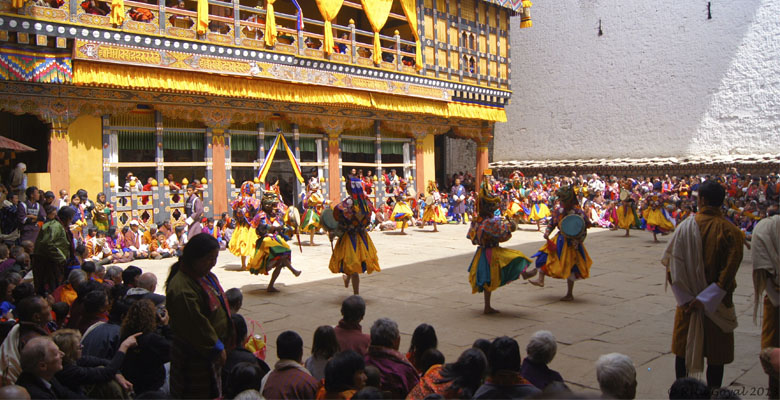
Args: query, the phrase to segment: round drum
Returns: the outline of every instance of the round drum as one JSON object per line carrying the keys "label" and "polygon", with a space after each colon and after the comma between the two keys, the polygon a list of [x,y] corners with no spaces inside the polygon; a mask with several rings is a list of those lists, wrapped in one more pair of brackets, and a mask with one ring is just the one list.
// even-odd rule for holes
{"label": "round drum", "polygon": [[585,237],[587,230],[585,220],[579,215],[575,214],[571,214],[563,218],[560,222],[559,226],[560,230],[564,236],[568,239],[581,240]]}
{"label": "round drum", "polygon": [[325,208],[322,212],[321,216],[320,216],[322,224],[327,231],[334,231],[338,228],[338,224],[334,217],[332,208]]}
{"label": "round drum", "polygon": [[630,192],[627,190],[623,188],[620,192],[620,200],[623,201],[628,200],[626,199],[630,198]]}

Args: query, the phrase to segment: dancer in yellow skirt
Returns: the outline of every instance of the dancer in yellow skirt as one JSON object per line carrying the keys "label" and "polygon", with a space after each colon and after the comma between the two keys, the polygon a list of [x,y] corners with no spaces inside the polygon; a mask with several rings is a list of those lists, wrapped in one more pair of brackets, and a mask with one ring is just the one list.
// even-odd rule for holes
{"label": "dancer in yellow skirt", "polygon": [[279,292],[273,287],[283,267],[287,267],[297,277],[302,273],[291,266],[291,249],[287,242],[294,229],[284,224],[284,215],[278,210],[279,196],[271,191],[267,191],[263,194],[262,203],[262,210],[257,217],[257,232],[259,239],[255,253],[249,263],[249,271],[253,274],[262,274],[267,275],[273,270],[270,282],[267,288],[267,292]]}
{"label": "dancer in yellow skirt", "polygon": [[311,177],[307,186],[307,194],[304,200],[303,205],[306,210],[301,226],[301,231],[305,233],[308,232],[310,235],[310,245],[314,246],[314,234],[322,228],[320,217],[324,202],[324,198],[321,192],[319,183],[316,177]]}
{"label": "dancer in yellow skirt", "polygon": [[646,224],[646,230],[647,230],[653,233],[654,242],[658,244],[657,234],[667,235],[674,230],[675,226],[671,216],[669,214],[664,207],[663,202],[656,196],[651,197],[653,198],[648,199],[649,207],[644,210],[643,214]]}
{"label": "dancer in yellow skirt", "polygon": [[[544,236],[547,242],[534,256],[536,260],[536,266],[539,271],[539,279],[529,282],[537,286],[543,287],[545,275],[555,278],[567,280],[567,294],[560,300],[565,301],[573,301],[573,289],[575,280],[588,278],[592,261],[583,243],[584,236],[581,241],[564,237],[559,225],[562,219],[571,214],[580,215],[585,221],[586,227],[590,227],[589,220],[578,205],[577,197],[572,186],[564,186],[556,191],[561,206],[556,208],[552,214],[552,218],[545,231]],[[550,241],[550,235],[556,227],[560,230]]]}
{"label": "dancer in yellow skirt", "polygon": [[535,190],[531,192],[530,196],[529,196],[533,204],[530,211],[530,220],[537,225],[537,230],[541,232],[541,224],[547,222],[549,230],[549,220],[551,216],[551,213],[546,203],[548,200],[548,193],[541,188],[541,183],[537,182]]}
{"label": "dancer in yellow skirt", "polygon": [[432,222],[434,232],[438,232],[437,224],[447,224],[448,222],[445,211],[442,209],[441,202],[441,196],[435,182],[429,180],[427,189],[430,196],[426,200],[426,206],[422,218],[423,226],[428,222]]}
{"label": "dancer in yellow skirt", "polygon": [[334,219],[338,222],[339,238],[332,254],[329,265],[330,272],[343,275],[345,287],[352,283],[353,291],[355,295],[359,294],[359,275],[363,273],[371,273],[380,270],[376,248],[367,232],[367,228],[371,223],[371,216],[374,211],[374,207],[363,191],[363,186],[361,180],[351,175],[346,187],[350,197],[335,206],[333,212]]}
{"label": "dancer in yellow skirt", "polygon": [[254,197],[254,184],[249,181],[245,181],[241,186],[239,197],[232,202],[231,206],[236,223],[236,227],[228,246],[229,251],[235,255],[241,257],[242,270],[246,270],[246,258],[255,254],[255,248],[258,238],[255,230],[257,221],[254,220],[260,210],[260,201]]}
{"label": "dancer in yellow skirt", "polygon": [[469,267],[469,279],[472,289],[472,293],[482,292],[484,296],[484,314],[491,314],[499,312],[491,307],[491,293],[499,288],[517,279],[521,276],[526,280],[536,273],[535,269],[527,269],[532,262],[521,251],[499,247],[499,243],[508,241],[516,227],[513,222],[494,215],[500,204],[500,198],[491,192],[489,180],[490,171],[488,169],[478,196],[477,211],[477,218],[472,221],[467,236],[478,247]]}
{"label": "dancer in yellow skirt", "polygon": [[626,233],[625,235],[626,237],[630,236],[629,232],[631,228],[639,226],[639,222],[634,205],[634,201],[631,197],[627,197],[617,209],[618,227],[621,229],[625,229]]}
{"label": "dancer in yellow skirt", "polygon": [[401,223],[401,234],[405,235],[405,229],[408,223],[412,218],[414,214],[411,208],[408,204],[409,196],[407,187],[407,183],[404,179],[400,179],[399,186],[394,194],[395,200],[395,204],[391,216],[392,221]]}

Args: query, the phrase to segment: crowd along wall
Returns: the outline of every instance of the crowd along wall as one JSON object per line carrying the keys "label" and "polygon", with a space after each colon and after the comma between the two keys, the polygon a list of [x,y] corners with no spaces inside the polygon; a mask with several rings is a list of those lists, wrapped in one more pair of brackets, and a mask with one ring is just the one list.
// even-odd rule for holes
{"label": "crowd along wall", "polygon": [[561,0],[533,2],[534,29],[511,29],[513,97],[507,110],[508,122],[496,124],[494,160],[499,161],[523,159],[539,160],[632,157],[675,157],[689,155],[710,155],[780,153],[780,17],[780,0],[704,1],[661,0],[653,2],[609,0],[597,1]]}

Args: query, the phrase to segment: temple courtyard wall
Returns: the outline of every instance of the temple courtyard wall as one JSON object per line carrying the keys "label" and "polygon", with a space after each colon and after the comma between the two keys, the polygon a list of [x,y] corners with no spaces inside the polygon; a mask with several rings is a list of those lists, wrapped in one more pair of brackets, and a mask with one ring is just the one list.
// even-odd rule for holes
{"label": "temple courtyard wall", "polygon": [[526,160],[640,158],[723,155],[780,154],[780,17],[780,0],[746,0],[723,2],[661,0],[653,2],[609,0],[605,1],[536,1],[532,8],[533,28],[511,30],[512,83],[514,94],[507,110],[508,122],[496,125],[493,161]]}

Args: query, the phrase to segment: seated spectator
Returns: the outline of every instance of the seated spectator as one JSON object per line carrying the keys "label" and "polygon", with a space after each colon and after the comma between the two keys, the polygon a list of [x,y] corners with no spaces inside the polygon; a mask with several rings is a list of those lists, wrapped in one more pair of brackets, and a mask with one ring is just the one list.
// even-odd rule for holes
{"label": "seated spectator", "polygon": [[109,304],[107,295],[101,284],[99,289],[89,291],[83,298],[82,304],[83,306],[83,313],[75,326],[83,335],[94,323],[104,323],[108,321],[107,313],[109,306]]}
{"label": "seated spectator", "polygon": [[53,322],[56,324],[56,329],[60,329],[65,327],[65,326],[70,309],[70,307],[67,303],[63,302],[58,302],[52,305],[52,311],[54,314],[54,318]]}
{"label": "seated spectator", "polygon": [[433,395],[439,395],[447,399],[458,399],[471,398],[480,386],[487,369],[487,361],[484,354],[480,350],[472,348],[464,351],[455,363],[442,366],[432,367],[412,390],[406,398],[416,400],[421,400]]}
{"label": "seated spectator", "polygon": [[226,291],[225,294],[231,313],[232,314],[238,314],[242,306],[243,300],[243,295],[240,289],[236,288],[231,288]]}
{"label": "seated spectator", "polygon": [[482,338],[475,340],[475,341],[472,346],[472,348],[478,349],[482,351],[486,356],[489,352],[491,344],[492,343],[488,340],[483,338]]}
{"label": "seated spectator", "polygon": [[120,293],[123,298],[131,287],[132,288],[137,287],[138,279],[142,275],[143,271],[139,268],[135,266],[131,265],[126,268],[121,274],[122,280],[120,287]]}
{"label": "seated spectator", "polygon": [[95,262],[91,261],[85,261],[81,266],[81,270],[85,275],[86,280],[94,280],[98,282],[98,283],[102,283],[102,282],[95,279],[94,279],[97,269],[97,265]]}
{"label": "seated spectator", "polygon": [[231,319],[234,326],[234,330],[236,337],[236,341],[237,345],[235,349],[228,351],[225,364],[222,369],[222,379],[224,388],[228,388],[228,377],[233,367],[241,363],[249,363],[257,365],[260,368],[261,372],[258,382],[270,371],[270,367],[262,360],[257,357],[244,347],[249,338],[247,325],[244,317],[239,314],[232,314]]}
{"label": "seated spectator", "polygon": [[165,304],[165,296],[155,293],[157,285],[157,277],[152,273],[148,272],[140,275],[136,281],[136,287],[131,287],[127,292],[125,296],[128,300],[135,301],[142,299],[147,299],[152,301],[156,307]]}
{"label": "seated spectator", "polygon": [[129,224],[130,229],[126,231],[123,229],[125,244],[127,248],[134,252],[134,257],[137,259],[143,259],[148,258],[148,245],[142,244],[141,239],[140,226],[139,222],[135,220],[131,220]]}
{"label": "seated spectator", "polygon": [[6,276],[3,276],[0,280],[0,317],[4,320],[11,320],[15,319],[11,312],[16,308],[14,302],[12,294],[14,289],[16,288],[16,284]]}
{"label": "seated spectator", "polygon": [[111,249],[113,262],[122,263],[131,262],[134,258],[133,253],[129,249],[125,249],[123,245],[123,239],[116,231],[116,227],[110,227],[106,236],[106,246]]}
{"label": "seated spectator", "polygon": [[360,324],[365,314],[365,301],[359,295],[353,295],[343,301],[341,308],[342,319],[334,329],[339,345],[341,351],[353,350],[364,356],[367,354],[371,340],[369,335],[362,333],[362,328]]}
{"label": "seated spectator", "polygon": [[120,267],[116,266],[109,266],[106,271],[104,279],[104,283],[108,284],[111,286],[120,285],[122,282],[122,275],[123,271]]}
{"label": "seated spectator", "polygon": [[[347,54],[348,47],[347,44],[343,43],[337,43],[334,45],[334,49],[337,53],[342,54]],[[349,36],[346,32],[341,34],[340,39],[347,41],[349,40]]]}
{"label": "seated spectator", "polygon": [[104,265],[100,264],[96,264],[94,273],[91,273],[87,272],[88,278],[96,281],[102,284],[104,283],[105,276],[106,272],[106,268]]}
{"label": "seated spectator", "polygon": [[107,241],[105,231],[100,230],[95,233],[97,234],[86,242],[87,254],[87,259],[90,261],[101,264],[106,264],[113,261],[113,257],[112,249]]}
{"label": "seated spectator", "polygon": [[30,395],[24,387],[16,385],[9,385],[0,387],[0,399],[7,400],[31,400]]}
{"label": "seated spectator", "polygon": [[603,396],[607,398],[622,399],[634,399],[637,385],[635,368],[630,358],[622,354],[616,353],[603,355],[596,361],[596,370],[598,383]]}
{"label": "seated spectator", "polygon": [[165,382],[166,374],[164,364],[170,362],[171,347],[169,330],[167,329],[168,319],[167,313],[163,315],[159,323],[164,328],[160,332],[165,333],[168,337],[158,333],[158,317],[157,310],[153,303],[147,299],[143,299],[136,302],[131,306],[122,323],[120,334],[121,341],[140,333],[136,338],[138,345],[129,352],[126,357],[121,369],[124,376],[131,382],[136,393],[142,393],[159,390]]}
{"label": "seated spectator", "polygon": [[150,253],[150,258],[157,260],[164,258],[172,257],[173,254],[168,246],[168,243],[163,232],[157,232],[154,239],[150,245],[149,249]]}
{"label": "seated spectator", "polygon": [[120,326],[130,306],[129,302],[123,299],[118,299],[113,302],[109,315],[108,323],[96,323],[85,332],[81,341],[84,355],[107,359],[111,359],[118,349],[120,342]]}
{"label": "seated spectator", "polygon": [[424,372],[422,372],[421,376],[425,374],[428,370],[434,366],[439,365],[443,365],[445,362],[445,357],[439,350],[435,349],[429,349],[421,355],[419,362],[420,370]]}
{"label": "seated spectator", "polygon": [[379,389],[390,394],[391,398],[404,398],[417,384],[419,379],[415,369],[398,350],[400,343],[400,334],[397,323],[387,318],[380,318],[372,324],[370,337],[371,345],[365,359],[366,365],[376,367],[380,372],[380,385]]}
{"label": "seated spectator", "polygon": [[435,330],[431,325],[423,323],[418,326],[413,333],[409,350],[406,355],[407,360],[415,367],[419,375],[423,375],[428,369],[422,370],[420,364],[420,359],[423,353],[430,349],[436,349],[438,342]]}
{"label": "seated spectator", "polygon": [[[83,397],[85,396],[84,387],[90,385],[100,385],[102,390],[112,391],[103,387],[109,386],[115,380],[121,385],[121,389],[129,391],[132,387],[118,372],[128,350],[136,345],[135,336],[130,337],[122,343],[112,359],[104,359],[87,356],[82,356],[81,335],[78,331],[70,329],[63,329],[56,332],[51,336],[54,342],[63,354],[62,361],[63,369],[54,376],[65,386],[72,391],[78,393]],[[116,390],[112,393],[121,397],[122,391]]]}
{"label": "seated spectator", "polygon": [[483,385],[474,393],[474,399],[495,399],[500,398],[521,399],[536,395],[542,391],[521,376],[521,357],[518,342],[514,339],[505,336],[494,339],[488,354],[488,361],[491,372]]}
{"label": "seated spectator", "polygon": [[264,377],[260,391],[265,399],[311,399],[316,397],[320,384],[301,364],[303,352],[303,339],[294,331],[285,331],[279,335],[276,342],[277,348],[277,354],[279,361],[274,365],[274,369]]}
{"label": "seated spectator", "polygon": [[256,363],[244,362],[240,362],[232,367],[226,378],[227,385],[224,386],[226,398],[234,398],[239,394],[248,390],[259,391],[264,373]]}
{"label": "seated spectator", "polygon": [[0,274],[3,273],[15,263],[15,259],[10,257],[10,250],[6,244],[0,242]]}
{"label": "seated spectator", "polygon": [[364,388],[367,378],[365,372],[365,363],[363,357],[353,350],[349,350],[338,353],[329,360],[325,368],[324,386],[319,391],[317,398],[332,399],[350,399],[358,391]]}
{"label": "seated spectator", "polygon": [[63,369],[62,360],[62,353],[50,337],[40,337],[31,340],[21,352],[21,366],[22,372],[16,383],[27,390],[31,398],[38,399],[75,399],[83,397],[64,386],[55,377],[56,373]]}
{"label": "seated spectator", "polygon": [[173,234],[173,230],[172,228],[169,220],[167,220],[157,225],[158,229],[158,232],[162,232],[164,235],[166,240]]}
{"label": "seated spectator", "polygon": [[77,297],[76,287],[87,281],[87,275],[81,269],[75,269],[69,273],[67,282],[55,289],[52,295],[55,302],[65,302],[69,306],[73,304]]}
{"label": "seated spectator", "polygon": [[156,238],[157,228],[156,224],[150,223],[147,228],[143,233],[140,240],[142,245],[151,245]]}
{"label": "seated spectator", "polygon": [[187,238],[184,232],[184,226],[176,226],[174,229],[174,234],[170,235],[168,239],[168,245],[173,254],[174,254],[178,257],[181,257],[183,249],[187,242]]}
{"label": "seated spectator", "polygon": [[705,382],[691,377],[684,377],[676,380],[669,389],[669,400],[704,399],[710,398],[710,391]]}
{"label": "seated spectator", "polygon": [[325,325],[317,328],[314,333],[312,349],[312,355],[306,360],[305,365],[307,369],[316,380],[321,381],[325,376],[325,367],[329,359],[339,352],[339,345],[333,327]]}
{"label": "seated spectator", "polygon": [[22,371],[21,356],[20,352],[24,349],[29,342],[37,337],[48,337],[47,325],[51,320],[51,309],[46,301],[38,296],[29,296],[18,302],[16,310],[20,321],[12,327],[0,346],[0,370],[3,374],[3,383],[14,384]]}
{"label": "seated spectator", "polygon": [[365,368],[365,372],[367,377],[366,385],[372,387],[379,388],[381,381],[381,376],[380,372],[376,367],[367,365]]}
{"label": "seated spectator", "polygon": [[556,354],[557,350],[557,343],[555,338],[550,331],[537,331],[531,337],[526,349],[528,355],[523,361],[521,369],[521,375],[539,389],[544,390],[551,382],[563,382],[562,376],[557,372],[550,369],[547,365],[552,361]]}
{"label": "seated spectator", "polygon": [[[149,9],[137,7],[132,9],[128,12],[128,16],[132,19],[139,22],[151,22],[154,18],[153,14]],[[148,197],[147,195],[143,197]]]}

